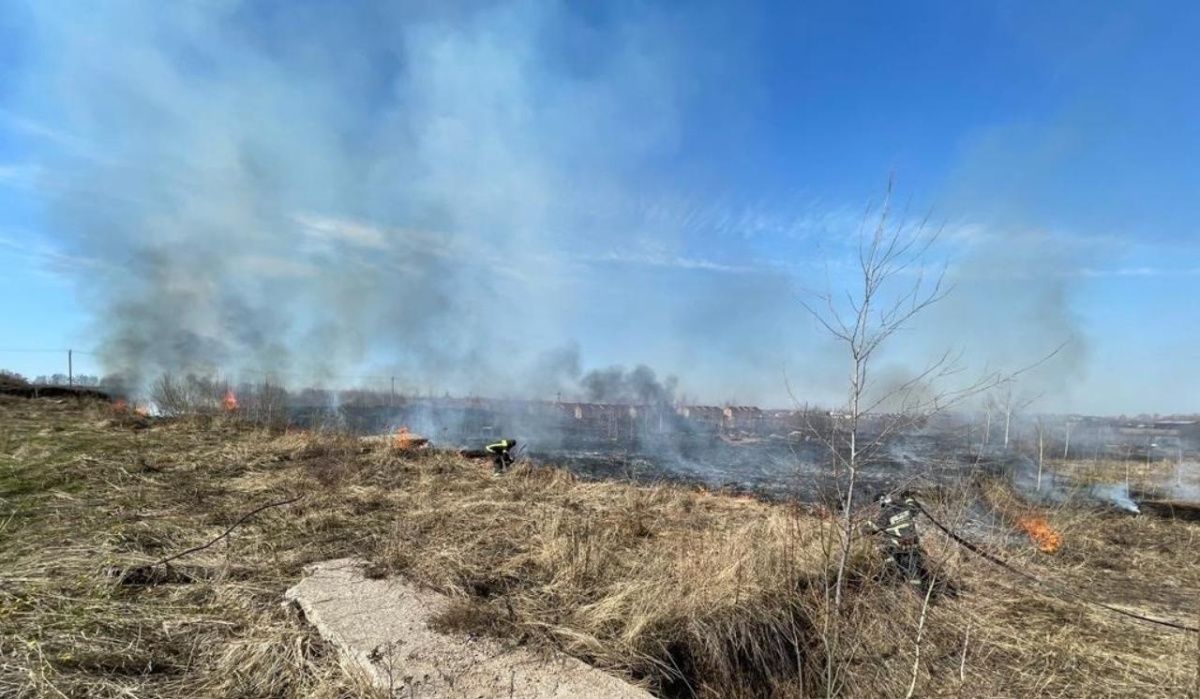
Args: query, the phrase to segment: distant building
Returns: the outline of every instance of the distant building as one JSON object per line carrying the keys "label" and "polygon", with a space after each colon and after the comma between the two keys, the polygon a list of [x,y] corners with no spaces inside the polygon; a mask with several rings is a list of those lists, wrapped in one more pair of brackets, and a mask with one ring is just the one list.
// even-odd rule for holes
{"label": "distant building", "polygon": [[749,406],[728,406],[723,409],[723,426],[728,431],[748,432],[757,433],[761,428],[763,420],[763,411],[757,407]]}

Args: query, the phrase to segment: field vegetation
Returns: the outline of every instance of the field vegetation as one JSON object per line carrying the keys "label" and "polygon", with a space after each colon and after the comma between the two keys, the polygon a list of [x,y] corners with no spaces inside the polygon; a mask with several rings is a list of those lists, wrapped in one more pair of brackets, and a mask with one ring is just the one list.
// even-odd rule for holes
{"label": "field vegetation", "polygon": [[[150,418],[100,402],[0,397],[0,696],[176,697],[370,697],[373,691],[280,598],[311,562],[354,555],[369,561],[373,575],[399,575],[454,597],[455,603],[438,623],[449,632],[490,634],[538,648],[557,648],[665,696],[1031,697],[1180,696],[1197,692],[1197,635],[1140,623],[1076,601],[1064,601],[966,552],[926,523],[923,544],[938,582],[927,599],[892,578],[867,536],[852,541],[841,606],[828,603],[837,570],[840,519],[800,503],[769,503],[674,485],[653,486],[581,480],[562,470],[523,464],[495,479],[488,466],[444,451],[399,449],[392,440],[254,427],[227,416]],[[979,480],[958,491],[920,494],[930,511],[1022,569],[1114,606],[1194,625],[1200,612],[1200,525],[1066,504],[1052,510],[1033,507],[999,481]],[[1041,553],[1012,522],[1033,513],[1060,532],[1063,544],[1055,554]],[[161,566],[153,562],[212,540],[254,508],[295,498],[294,503],[262,510],[215,544]],[[840,643],[827,643],[830,613],[839,613]]]}

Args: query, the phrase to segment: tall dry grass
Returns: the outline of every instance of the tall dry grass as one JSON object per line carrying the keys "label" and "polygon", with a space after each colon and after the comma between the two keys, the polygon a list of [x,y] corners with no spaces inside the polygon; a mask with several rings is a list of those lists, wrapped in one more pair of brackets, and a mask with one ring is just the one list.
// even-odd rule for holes
{"label": "tall dry grass", "polygon": [[[370,692],[279,598],[308,562],[347,556],[365,557],[376,575],[398,574],[457,599],[438,623],[458,633],[488,633],[539,647],[558,648],[670,696],[904,696],[912,686],[916,696],[1178,696],[1194,683],[1196,641],[1038,593],[924,529],[927,554],[941,584],[931,604],[891,579],[868,539],[855,541],[838,646],[826,645],[831,524],[810,509],[684,489],[582,481],[562,471],[525,465],[492,479],[489,466],[439,452],[401,453],[387,443],[327,434],[266,432],[225,419],[152,421],[148,429],[124,422],[103,406],[0,399],[0,579],[0,694],[16,696],[362,696]],[[1005,522],[1027,505],[996,484],[988,491],[933,494],[927,505],[1030,570],[1106,599],[1156,614],[1193,615],[1200,575],[1195,524],[1125,517],[1072,507],[1041,513],[1065,535],[1058,555],[1043,556]],[[178,561],[171,576],[149,585],[122,585],[121,573],[215,537],[249,508],[300,494],[297,504],[265,511],[215,546]],[[995,515],[990,526],[977,524],[980,501]],[[824,674],[832,651],[836,674]]]}

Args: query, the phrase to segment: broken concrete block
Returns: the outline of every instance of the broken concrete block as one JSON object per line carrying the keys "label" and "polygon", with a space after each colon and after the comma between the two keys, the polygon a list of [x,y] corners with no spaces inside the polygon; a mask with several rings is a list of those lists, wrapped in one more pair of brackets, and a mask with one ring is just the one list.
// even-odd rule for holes
{"label": "broken concrete block", "polygon": [[352,559],[339,559],[308,566],[305,578],[285,593],[285,598],[300,607],[317,630],[349,660],[361,667],[375,684],[402,697],[502,697],[541,698],[613,697],[619,699],[650,699],[650,693],[563,654],[539,654],[521,646],[510,648],[494,639],[451,636],[433,630],[427,622],[447,607],[449,598],[396,579],[366,579],[363,562]]}

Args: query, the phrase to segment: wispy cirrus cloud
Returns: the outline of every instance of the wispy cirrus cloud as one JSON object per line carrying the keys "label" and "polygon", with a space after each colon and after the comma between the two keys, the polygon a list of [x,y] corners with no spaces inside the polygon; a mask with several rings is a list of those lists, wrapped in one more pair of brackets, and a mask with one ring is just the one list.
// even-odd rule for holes
{"label": "wispy cirrus cloud", "polygon": [[1133,267],[1099,268],[1083,267],[1075,271],[1078,276],[1085,277],[1185,277],[1200,276],[1200,267],[1168,267],[1139,266]]}
{"label": "wispy cirrus cloud", "polygon": [[294,217],[296,222],[300,224],[308,235],[324,240],[341,242],[365,248],[384,249],[388,246],[389,233],[382,228],[360,221],[335,218],[311,214],[299,214]]}
{"label": "wispy cirrus cloud", "polygon": [[572,257],[578,261],[596,264],[608,264],[631,265],[681,270],[711,272],[726,274],[750,274],[766,271],[766,268],[757,266],[732,264],[715,260],[671,254],[663,252],[611,252],[598,255]]}
{"label": "wispy cirrus cloud", "polygon": [[80,274],[95,272],[106,268],[106,263],[101,259],[72,254],[45,242],[28,232],[0,231],[0,254],[26,265],[41,274],[58,282],[66,283],[78,278]]}
{"label": "wispy cirrus cloud", "polygon": [[0,108],[0,128],[25,136],[29,136],[50,142],[56,145],[78,151],[85,150],[84,142],[60,129],[55,128],[44,122],[20,115],[4,109]]}

